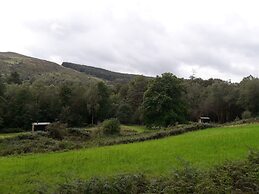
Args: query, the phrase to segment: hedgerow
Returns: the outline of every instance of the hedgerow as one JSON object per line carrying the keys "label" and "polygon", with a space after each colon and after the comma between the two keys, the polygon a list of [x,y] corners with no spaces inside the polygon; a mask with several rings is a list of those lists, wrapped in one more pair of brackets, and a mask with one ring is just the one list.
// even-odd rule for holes
{"label": "hedgerow", "polygon": [[190,124],[192,125],[180,126],[174,128],[145,133],[129,135],[122,135],[112,136],[96,137],[92,136],[92,138],[90,133],[84,130],[75,129],[71,128],[67,129],[63,128],[60,129],[56,128],[52,128],[57,125],[52,126],[47,132],[36,132],[33,134],[25,134],[10,138],[0,139],[0,156],[4,156],[8,155],[30,153],[35,153],[66,150],[78,149],[86,147],[105,146],[119,144],[125,144],[163,138],[170,136],[180,135],[187,132],[200,130],[217,126],[210,124]]}
{"label": "hedgerow", "polygon": [[81,193],[92,194],[107,194],[111,193],[116,194],[130,194],[153,193],[169,194],[174,193],[225,193],[259,193],[259,152],[252,151],[246,160],[241,161],[227,162],[223,164],[206,171],[197,169],[188,164],[185,164],[182,169],[176,170],[169,176],[165,177],[149,177],[143,174],[127,174],[104,178],[97,177],[86,180],[77,180],[59,185],[56,193],[63,194]]}

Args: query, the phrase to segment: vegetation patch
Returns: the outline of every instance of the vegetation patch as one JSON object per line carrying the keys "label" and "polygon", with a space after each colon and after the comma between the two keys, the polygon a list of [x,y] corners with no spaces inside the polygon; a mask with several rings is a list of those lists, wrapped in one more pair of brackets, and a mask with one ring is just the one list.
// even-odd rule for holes
{"label": "vegetation patch", "polygon": [[98,177],[87,180],[78,180],[60,185],[56,192],[61,194],[78,193],[87,193],[91,194],[100,193],[106,194],[110,193],[117,194],[131,194],[154,193],[168,194],[175,193],[250,193],[259,193],[259,152],[251,152],[246,160],[231,162],[226,162],[225,164],[216,166],[209,170],[200,170],[188,164],[186,164],[180,169],[173,171],[172,175],[161,177],[150,177],[143,174],[128,174],[120,175],[108,178],[102,178]]}
{"label": "vegetation patch", "polygon": [[13,155],[29,153],[33,153],[46,152],[66,150],[77,149],[85,147],[84,141],[89,140],[90,136],[88,132],[78,130],[76,131],[72,129],[65,129],[65,128],[60,131],[55,128],[51,128],[56,125],[51,125],[48,132],[41,132],[41,131],[33,133],[11,134],[7,134],[1,137],[0,138],[0,156]]}
{"label": "vegetation patch", "polygon": [[102,124],[101,128],[103,133],[107,135],[110,135],[119,134],[121,129],[120,127],[120,123],[118,119],[113,118],[111,119],[105,120]]}
{"label": "vegetation patch", "polygon": [[143,129],[141,126],[136,132],[135,129],[139,127],[124,127],[120,131],[120,126],[118,120],[114,119],[105,121],[101,126],[100,129],[97,127],[90,130],[79,129],[73,128],[65,128],[65,125],[60,123],[54,123],[49,125],[46,132],[41,132],[41,131],[33,133],[11,134],[0,137],[0,156],[12,155],[16,154],[35,153],[45,152],[60,151],[66,151],[74,149],[113,145],[118,144],[123,144],[146,141],[156,139],[182,134],[190,131],[194,131],[209,128],[215,125],[203,124],[195,124],[180,126],[165,130],[160,130],[147,132],[145,131],[141,133],[137,132]]}
{"label": "vegetation patch", "polygon": [[231,161],[245,159],[250,148],[259,148],[259,129],[258,124],[252,124],[235,127],[230,127],[214,128],[187,133],[162,139],[125,145],[118,145],[64,152],[62,153],[52,153],[36,154],[20,156],[0,157],[0,193],[7,193],[11,191],[14,193],[28,193],[32,192],[41,185],[53,192],[58,185],[78,179],[82,179],[86,180],[92,177],[107,177],[125,173],[130,174],[135,174],[142,173],[146,176],[168,176],[175,169],[179,169],[188,161],[193,167],[201,170],[205,170],[217,165],[221,164],[228,160]]}

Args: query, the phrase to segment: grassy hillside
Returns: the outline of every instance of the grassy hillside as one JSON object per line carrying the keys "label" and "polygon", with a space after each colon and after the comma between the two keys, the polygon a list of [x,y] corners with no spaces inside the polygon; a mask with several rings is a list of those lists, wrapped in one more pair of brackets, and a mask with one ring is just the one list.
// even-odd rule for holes
{"label": "grassy hillside", "polygon": [[9,52],[0,52],[0,68],[1,76],[5,78],[9,76],[12,72],[17,71],[20,75],[22,80],[33,82],[35,81],[42,82],[49,84],[56,84],[64,82],[64,81],[75,82],[89,83],[89,82],[97,80],[97,79],[79,72],[73,70],[62,66],[55,63],[44,60],[39,59],[26,56],[15,53]]}
{"label": "grassy hillside", "polygon": [[56,187],[58,183],[64,182],[76,178],[88,178],[94,176],[105,176],[128,172],[144,172],[150,175],[155,175],[168,174],[172,169],[180,167],[186,160],[195,166],[202,168],[208,168],[214,165],[222,163],[227,160],[235,160],[242,159],[247,155],[249,148],[259,148],[259,124],[248,125],[208,129],[201,131],[193,132],[163,139],[131,144],[79,150],[62,153],[54,153],[7,157],[0,157],[0,193],[19,193],[17,192],[27,193],[40,186],[44,185],[48,188],[52,188]]}
{"label": "grassy hillside", "polygon": [[82,65],[71,63],[66,62],[62,63],[62,66],[73,69],[77,71],[82,72],[88,75],[89,75],[105,80],[113,82],[128,82],[137,75],[131,74],[120,73],[107,70],[101,68],[91,67],[93,66]]}

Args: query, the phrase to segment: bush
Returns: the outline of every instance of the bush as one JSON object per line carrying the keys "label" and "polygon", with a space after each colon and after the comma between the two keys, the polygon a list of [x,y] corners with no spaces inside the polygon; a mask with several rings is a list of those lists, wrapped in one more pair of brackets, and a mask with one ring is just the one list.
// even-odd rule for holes
{"label": "bush", "polygon": [[67,135],[68,135],[70,140],[73,139],[71,140],[78,139],[85,140],[90,138],[90,132],[85,130],[74,128],[68,128],[67,131]]}
{"label": "bush", "polygon": [[247,110],[243,112],[242,115],[242,119],[248,119],[252,117],[251,112]]}
{"label": "bush", "polygon": [[118,119],[113,118],[111,119],[105,120],[102,124],[101,128],[103,133],[106,134],[110,135],[111,134],[118,134],[120,131],[120,121],[119,123]]}
{"label": "bush", "polygon": [[193,167],[186,163],[183,167],[175,171],[170,175],[163,177],[149,177],[142,174],[128,174],[113,176],[115,177],[92,178],[88,180],[77,180],[70,183],[61,184],[55,193],[65,194],[72,193],[87,193],[91,194],[101,193],[127,194],[160,193],[166,194],[173,193],[259,193],[259,152],[251,152],[247,159],[243,161],[228,162],[207,170],[200,170]]}
{"label": "bush", "polygon": [[52,138],[60,140],[62,140],[66,134],[66,129],[67,125],[65,124],[61,124],[63,123],[55,122],[57,123],[53,123],[47,126],[46,130],[49,132],[49,136]]}

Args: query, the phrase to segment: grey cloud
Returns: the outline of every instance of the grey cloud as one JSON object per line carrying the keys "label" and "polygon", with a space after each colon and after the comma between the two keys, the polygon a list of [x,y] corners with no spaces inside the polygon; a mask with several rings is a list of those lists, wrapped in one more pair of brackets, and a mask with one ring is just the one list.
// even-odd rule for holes
{"label": "grey cloud", "polygon": [[[83,17],[75,15],[66,20],[40,21],[28,23],[26,24],[30,31],[34,32],[39,43],[28,48],[34,56],[44,58],[50,58],[52,55],[61,57],[63,61],[67,61],[95,66],[102,67],[116,71],[154,75],[160,74],[167,71],[170,71],[178,75],[188,77],[190,72],[182,72],[182,64],[193,66],[200,68],[204,68],[208,67],[222,73],[241,77],[251,74],[251,69],[258,69],[259,56],[256,54],[259,49],[259,42],[256,36],[259,31],[259,29],[248,30],[240,23],[240,27],[221,25],[209,25],[193,24],[185,27],[185,32],[173,32],[167,31],[166,27],[159,23],[153,20],[146,20],[137,15],[128,15],[128,17],[123,19],[117,19],[108,13],[96,18],[95,16]],[[243,69],[241,64],[247,64],[250,68]]]}

